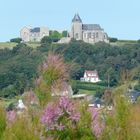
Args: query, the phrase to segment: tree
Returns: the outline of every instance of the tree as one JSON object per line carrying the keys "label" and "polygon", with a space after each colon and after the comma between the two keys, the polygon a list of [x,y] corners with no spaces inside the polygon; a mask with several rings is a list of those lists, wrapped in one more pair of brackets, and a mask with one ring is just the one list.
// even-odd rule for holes
{"label": "tree", "polygon": [[115,38],[110,37],[109,40],[111,42],[117,42],[118,40],[119,39]]}
{"label": "tree", "polygon": [[21,38],[12,38],[14,39],[10,39],[10,42],[20,43],[22,40]]}
{"label": "tree", "polygon": [[41,44],[51,44],[52,42],[52,38],[48,36],[44,36],[41,40]]}
{"label": "tree", "polygon": [[62,37],[68,37],[68,31],[63,31],[62,33]]}

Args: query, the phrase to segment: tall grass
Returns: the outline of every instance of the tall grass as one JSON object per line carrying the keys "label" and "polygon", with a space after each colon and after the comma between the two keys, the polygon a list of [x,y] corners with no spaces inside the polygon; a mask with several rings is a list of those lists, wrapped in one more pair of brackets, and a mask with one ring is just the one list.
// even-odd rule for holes
{"label": "tall grass", "polygon": [[11,127],[7,128],[5,132],[4,133],[2,140],[40,140],[40,137],[38,133],[37,134],[34,127],[33,127],[31,122],[29,122],[29,120],[25,118],[19,118],[21,119],[17,119],[17,120]]}
{"label": "tall grass", "polygon": [[0,140],[1,140],[1,139],[6,128],[6,112],[5,112],[3,107],[0,106]]}

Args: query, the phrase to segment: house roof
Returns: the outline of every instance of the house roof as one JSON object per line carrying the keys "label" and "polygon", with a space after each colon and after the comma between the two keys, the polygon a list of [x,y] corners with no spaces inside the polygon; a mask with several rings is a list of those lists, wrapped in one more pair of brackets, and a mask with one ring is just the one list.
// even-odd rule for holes
{"label": "house roof", "polygon": [[83,24],[82,26],[83,30],[103,30],[100,26],[99,24]]}
{"label": "house roof", "polygon": [[140,92],[136,91],[137,90],[133,90],[125,94],[127,98],[128,97],[129,99],[138,100],[136,99],[140,96]]}
{"label": "house roof", "polygon": [[40,27],[36,27],[29,30],[31,31],[29,32],[36,33],[40,32]]}
{"label": "house roof", "polygon": [[87,77],[98,77],[98,72],[96,70],[92,71],[90,71],[86,70],[85,73]]}
{"label": "house roof", "polygon": [[78,22],[82,23],[82,21],[79,15],[80,14],[75,14],[74,19],[73,17],[72,22]]}

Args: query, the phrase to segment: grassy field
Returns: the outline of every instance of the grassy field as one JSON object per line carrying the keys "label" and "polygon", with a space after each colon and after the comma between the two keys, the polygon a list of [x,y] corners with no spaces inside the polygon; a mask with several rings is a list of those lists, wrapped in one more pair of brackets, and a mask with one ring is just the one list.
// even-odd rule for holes
{"label": "grassy field", "polygon": [[9,42],[0,42],[0,49],[8,48],[11,49],[17,45],[17,43]]}
{"label": "grassy field", "polygon": [[[0,42],[0,49],[8,48],[11,49],[17,45],[17,43],[9,42]],[[40,46],[40,43],[38,42],[33,43],[35,42],[30,42],[25,44],[27,44],[27,45],[33,48],[36,48]]]}
{"label": "grassy field", "polygon": [[136,44],[138,42],[135,40],[118,40],[117,42],[111,43],[110,44],[114,46],[114,45],[119,46],[127,45],[127,44],[131,45],[132,44]]}

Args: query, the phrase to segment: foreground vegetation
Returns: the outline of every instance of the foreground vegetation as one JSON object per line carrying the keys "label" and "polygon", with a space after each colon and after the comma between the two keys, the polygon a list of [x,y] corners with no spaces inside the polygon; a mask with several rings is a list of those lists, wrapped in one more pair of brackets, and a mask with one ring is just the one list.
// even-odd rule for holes
{"label": "foreground vegetation", "polygon": [[139,140],[140,134],[140,121],[139,112],[140,114],[139,106],[140,102],[138,101],[135,105],[131,104],[125,99],[123,95],[128,85],[126,84],[113,90],[112,95],[108,98],[112,98],[113,111],[108,111],[106,108],[107,106],[99,110],[93,107],[88,107],[88,102],[82,101],[78,102],[73,100],[67,96],[62,97],[56,96],[51,96],[53,89],[63,90],[63,82],[70,82],[69,77],[69,72],[70,67],[64,62],[63,58],[58,55],[51,53],[49,53],[47,57],[40,66],[38,73],[38,77],[35,81],[35,87],[22,97],[25,104],[27,108],[21,109],[16,107],[5,110],[5,108],[0,106],[0,139],[5,140],[20,140],[18,139],[27,140],[84,140]]}

